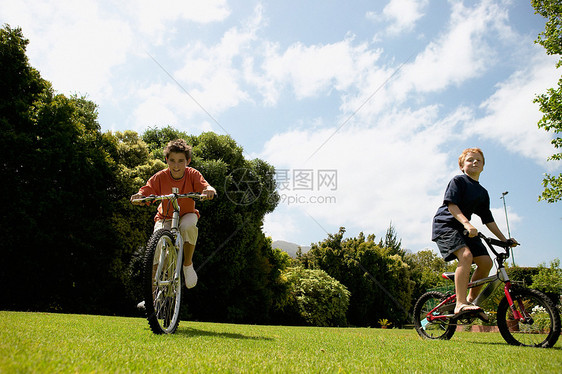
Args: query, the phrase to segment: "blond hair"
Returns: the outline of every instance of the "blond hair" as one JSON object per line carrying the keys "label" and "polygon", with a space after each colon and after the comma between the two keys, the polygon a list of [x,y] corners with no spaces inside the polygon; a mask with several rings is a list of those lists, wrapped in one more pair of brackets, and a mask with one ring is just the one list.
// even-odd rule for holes
{"label": "blond hair", "polygon": [[481,149],[476,147],[472,148],[468,148],[464,150],[461,154],[458,159],[459,167],[462,169],[463,166],[467,156],[470,153],[477,153],[481,155],[482,156],[483,166],[485,163],[485,161],[483,153]]}

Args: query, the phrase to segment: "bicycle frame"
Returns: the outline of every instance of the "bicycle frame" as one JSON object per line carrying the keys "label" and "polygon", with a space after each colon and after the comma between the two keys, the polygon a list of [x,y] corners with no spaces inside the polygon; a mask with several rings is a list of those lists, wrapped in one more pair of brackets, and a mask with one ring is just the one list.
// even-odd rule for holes
{"label": "bicycle frame", "polygon": [[[178,199],[183,197],[196,198],[200,198],[201,195],[192,193],[184,194],[178,194],[178,188],[172,188],[172,194],[155,197],[153,199],[154,201],[166,199],[170,201],[174,210],[172,216],[171,231],[175,240],[175,245],[178,250],[178,258],[175,271],[174,282],[176,282],[180,276],[183,263],[183,247],[184,241],[179,230],[180,210]],[[156,279],[159,279],[159,275],[161,274],[165,253],[161,251],[160,256],[161,256],[156,274]],[[158,283],[162,285],[166,283]]]}
{"label": "bicycle frame", "polygon": [[[504,283],[504,293],[514,317],[515,321],[524,320],[528,321],[531,317],[522,304],[520,307],[524,315],[521,314],[514,305],[513,299],[511,296],[511,282],[504,266],[504,262],[509,256],[509,249],[503,242],[488,238],[479,233],[479,235],[484,241],[492,252],[494,253],[497,267],[497,271],[495,275],[490,276],[475,281],[469,282],[468,289],[488,284],[488,286],[482,290],[472,304],[479,306],[499,287],[501,283]],[[428,323],[441,320],[446,320],[454,317],[454,313],[450,314],[434,315],[437,310],[441,310],[445,305],[449,306],[456,303],[456,293],[445,299],[428,313],[425,317]],[[505,248],[505,253],[499,253],[494,249],[492,245],[497,245]],[[443,273],[442,277],[446,279],[453,280],[452,273]]]}
{"label": "bicycle frame", "polygon": [[[494,255],[497,266],[496,274],[468,283],[468,289],[487,285],[473,302],[479,308],[471,308],[455,313],[457,302],[457,295],[450,292],[445,294],[436,290],[430,290],[419,297],[414,307],[414,327],[419,336],[426,339],[450,340],[459,325],[470,325],[477,318],[485,322],[489,321],[488,315],[480,308],[485,302],[503,282],[504,295],[497,306],[496,317],[495,321],[499,332],[506,342],[511,345],[548,348],[555,345],[561,333],[561,325],[559,312],[556,305],[541,291],[512,284],[505,269],[504,264],[509,256],[509,249],[517,242],[504,242],[489,238],[479,234]],[[442,273],[444,278],[454,281],[455,273]],[[499,254],[493,246],[504,249]]]}
{"label": "bicycle frame", "polygon": [[174,281],[177,281],[177,277],[180,277],[181,268],[183,264],[183,246],[184,242],[179,229],[180,210],[178,202],[178,196],[176,195],[174,199],[170,199],[174,209],[172,217],[172,221],[171,230],[173,235],[175,239],[175,245],[178,250],[178,258],[175,271],[175,276]]}

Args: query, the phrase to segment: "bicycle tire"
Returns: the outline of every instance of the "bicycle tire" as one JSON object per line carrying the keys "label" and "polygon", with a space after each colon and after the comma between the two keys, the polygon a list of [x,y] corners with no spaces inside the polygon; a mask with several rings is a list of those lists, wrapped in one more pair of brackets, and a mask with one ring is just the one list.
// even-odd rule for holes
{"label": "bicycle tire", "polygon": [[513,314],[506,297],[503,298],[498,306],[497,313],[497,323],[499,331],[508,344],[520,346],[541,347],[546,348],[554,346],[560,335],[561,325],[559,312],[553,302],[543,293],[537,290],[518,287],[513,287],[510,293],[516,307],[521,313],[521,304],[533,319],[529,322],[516,321],[512,318]]}
{"label": "bicycle tire", "polygon": [[[417,301],[414,307],[414,324],[416,332],[424,339],[428,339],[449,340],[454,334],[456,330],[456,324],[450,319],[434,322],[428,322],[426,318],[427,314],[449,296],[445,295],[447,294],[435,291],[430,291],[422,295]],[[440,313],[447,314],[452,314],[454,310],[454,303],[447,304],[439,311],[434,312],[435,316]]]}
{"label": "bicycle tire", "polygon": [[[179,324],[179,319],[181,304],[181,272],[176,276],[175,271],[178,258],[178,251],[175,245],[174,237],[170,230],[164,229],[160,229],[153,233],[148,243],[144,261],[143,278],[143,287],[146,315],[151,330],[156,334],[171,334],[175,332]],[[162,270],[157,274],[159,268]]]}

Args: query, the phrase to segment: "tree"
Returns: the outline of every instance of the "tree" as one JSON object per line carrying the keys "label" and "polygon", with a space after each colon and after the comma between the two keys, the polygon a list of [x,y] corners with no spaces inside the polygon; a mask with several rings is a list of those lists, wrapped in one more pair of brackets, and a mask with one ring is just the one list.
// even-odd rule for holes
{"label": "tree", "polygon": [[413,296],[416,299],[428,290],[441,285],[445,285],[445,281],[440,275],[447,270],[447,264],[441,256],[436,254],[431,249],[427,249],[406,255],[404,261],[410,266],[412,279],[415,281],[415,286]]}
{"label": "tree", "polygon": [[116,237],[116,243],[119,247],[123,263],[122,267],[127,271],[120,271],[122,282],[127,290],[128,298],[123,300],[123,304],[127,304],[131,307],[143,298],[140,286],[142,279],[142,266],[145,247],[153,228],[153,218],[156,212],[156,205],[139,209],[130,203],[129,197],[138,191],[152,175],[166,167],[163,161],[153,156],[147,145],[135,131],[115,132],[117,133],[108,132],[103,135],[106,142],[105,148],[113,162],[115,175],[118,187],[112,198],[114,202],[111,213],[111,219]]}
{"label": "tree", "polygon": [[115,163],[106,150],[107,140],[100,132],[95,104],[83,97],[56,95],[50,83],[42,79],[38,72],[30,66],[25,53],[28,40],[24,38],[21,29],[12,29],[6,25],[0,32],[0,83],[2,87],[0,103],[0,177],[2,181],[0,194],[9,198],[5,199],[0,226],[2,241],[3,268],[0,277],[1,284],[9,284],[0,300],[1,306],[16,309],[47,310],[62,310],[67,312],[122,313],[123,290],[120,274],[123,266],[122,247],[118,242],[111,219],[115,198],[121,192],[115,173]]}
{"label": "tree", "polygon": [[405,249],[402,249],[401,244],[402,244],[400,239],[398,239],[397,233],[395,228],[391,222],[386,232],[384,241],[381,239],[379,243],[380,247],[388,248],[392,254],[398,254],[403,258],[405,254]]}
{"label": "tree", "polygon": [[392,320],[394,325],[400,325],[408,318],[407,314],[412,302],[413,284],[411,280],[409,267],[395,251],[395,248],[385,248],[375,244],[375,235],[368,235],[367,240],[362,232],[357,238],[342,239],[346,229],[342,227],[337,234],[329,234],[327,239],[317,244],[313,244],[309,252],[302,256],[300,260],[307,268],[324,270],[329,275],[342,283],[350,291],[351,295],[347,318],[350,324],[360,326],[375,326],[382,317]]}
{"label": "tree", "polygon": [[[562,55],[562,3],[557,0],[532,0],[532,4],[536,12],[547,19],[545,30],[539,34],[538,38],[535,42],[541,45],[545,48],[548,55]],[[555,134],[562,132],[562,77],[558,81],[558,88],[549,88],[545,94],[538,95],[533,101],[538,103],[543,116],[537,125],[547,131],[551,131]],[[544,190],[538,200],[544,200],[550,203],[556,202],[562,200],[562,173],[557,176],[555,175],[545,174],[543,181]],[[551,142],[556,149],[562,148],[562,138],[557,135]],[[551,155],[548,160],[562,160],[562,151]],[[557,69],[562,65],[562,57],[556,64]]]}

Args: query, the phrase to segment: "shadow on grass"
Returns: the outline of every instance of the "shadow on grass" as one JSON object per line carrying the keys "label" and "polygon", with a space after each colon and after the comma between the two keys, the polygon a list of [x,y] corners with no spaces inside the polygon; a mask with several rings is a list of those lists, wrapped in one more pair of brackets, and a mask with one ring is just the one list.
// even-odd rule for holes
{"label": "shadow on grass", "polygon": [[558,342],[552,347],[547,348],[535,347],[530,347],[518,346],[510,345],[506,342],[494,342],[474,341],[468,341],[473,344],[490,345],[500,346],[519,347],[531,349],[537,349],[558,350],[562,350],[562,347],[560,347]]}
{"label": "shadow on grass", "polygon": [[183,335],[189,337],[196,337],[198,336],[215,337],[232,339],[251,340],[259,340],[270,341],[274,340],[273,338],[258,336],[247,336],[240,334],[234,333],[218,332],[202,330],[197,329],[189,327],[187,328],[178,329],[176,332],[177,335]]}

